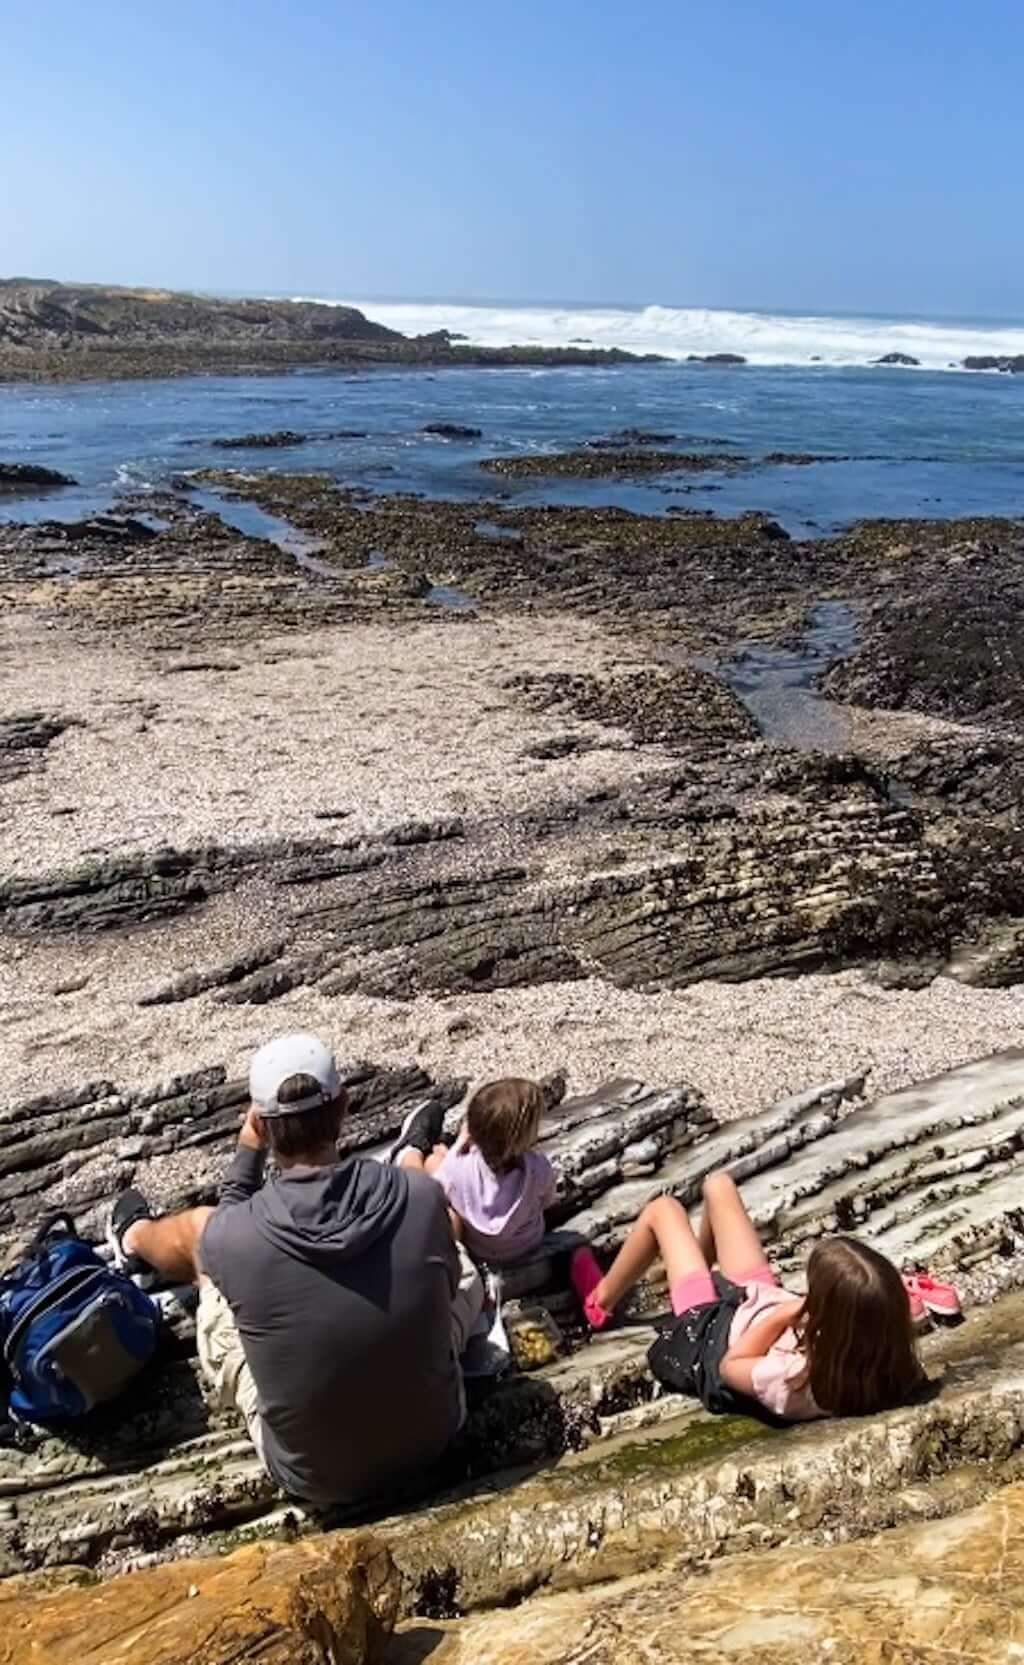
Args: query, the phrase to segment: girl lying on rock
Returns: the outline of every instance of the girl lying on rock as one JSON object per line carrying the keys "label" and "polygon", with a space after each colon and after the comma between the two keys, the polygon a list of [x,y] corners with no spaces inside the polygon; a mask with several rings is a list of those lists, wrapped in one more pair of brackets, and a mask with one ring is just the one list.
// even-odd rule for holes
{"label": "girl lying on rock", "polygon": [[505,1078],[485,1084],[472,1095],[457,1140],[451,1147],[440,1142],[444,1111],[428,1105],[411,1114],[390,1155],[399,1166],[420,1168],[433,1176],[446,1194],[454,1232],[473,1259],[499,1268],[520,1261],[537,1251],[545,1234],[545,1210],[555,1202],[555,1176],[549,1159],[535,1148],[544,1101],[540,1085],[527,1079]]}
{"label": "girl lying on rock", "polygon": [[837,1237],[820,1242],[808,1257],[806,1298],[781,1289],[731,1175],[717,1172],[704,1182],[704,1212],[696,1236],[684,1208],[667,1195],[648,1203],[606,1275],[588,1247],[573,1255],[572,1280],[591,1328],[601,1329],[610,1321],[614,1308],[660,1257],[665,1265],[676,1324],[656,1341],[649,1355],[653,1373],[671,1388],[696,1394],[711,1411],[743,1411],[754,1401],[771,1414],[791,1423],[829,1415],[860,1415],[893,1408],[911,1399],[925,1382],[916,1351],[908,1293],[895,1266],[874,1249],[856,1239]]}

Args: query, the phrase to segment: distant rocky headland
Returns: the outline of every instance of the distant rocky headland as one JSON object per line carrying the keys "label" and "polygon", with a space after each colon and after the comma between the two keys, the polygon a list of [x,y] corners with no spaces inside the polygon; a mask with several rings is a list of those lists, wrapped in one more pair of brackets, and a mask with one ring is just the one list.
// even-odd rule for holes
{"label": "distant rocky headland", "polygon": [[375,365],[445,366],[568,365],[662,362],[657,356],[587,346],[482,348],[466,344],[445,329],[412,338],[374,322],[353,307],[305,301],[220,298],[161,290],[65,284],[47,280],[0,279],[0,381],[42,381],[159,376],[204,371],[260,371],[315,364],[364,370]]}

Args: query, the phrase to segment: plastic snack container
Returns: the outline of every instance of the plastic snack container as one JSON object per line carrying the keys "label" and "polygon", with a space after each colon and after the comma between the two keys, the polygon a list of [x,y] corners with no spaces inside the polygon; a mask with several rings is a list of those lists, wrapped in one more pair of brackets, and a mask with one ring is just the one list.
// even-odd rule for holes
{"label": "plastic snack container", "polygon": [[558,1326],[548,1311],[541,1305],[523,1306],[514,1312],[507,1306],[504,1312],[505,1325],[513,1360],[517,1369],[524,1372],[535,1370],[553,1362],[559,1355],[563,1339]]}

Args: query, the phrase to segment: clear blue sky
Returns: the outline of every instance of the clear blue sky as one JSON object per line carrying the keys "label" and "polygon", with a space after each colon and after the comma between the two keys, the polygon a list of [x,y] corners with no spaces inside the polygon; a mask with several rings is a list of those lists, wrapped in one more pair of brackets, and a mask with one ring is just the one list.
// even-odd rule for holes
{"label": "clear blue sky", "polygon": [[1024,5],[1018,0],[518,0],[503,6],[448,0],[183,0],[167,5],[106,0],[8,0],[0,27],[0,272],[234,290],[367,296],[550,299],[952,313],[1024,314]]}

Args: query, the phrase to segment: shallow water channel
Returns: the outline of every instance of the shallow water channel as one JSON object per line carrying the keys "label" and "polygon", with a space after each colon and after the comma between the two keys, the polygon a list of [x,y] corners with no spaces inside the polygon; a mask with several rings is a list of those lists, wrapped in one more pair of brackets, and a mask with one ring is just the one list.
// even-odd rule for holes
{"label": "shallow water channel", "polygon": [[[325,545],[325,541],[300,530],[281,517],[274,516],[250,501],[223,497],[217,491],[193,489],[189,498],[197,507],[214,514],[245,536],[268,540],[293,558],[302,569],[321,577],[336,579],[339,575],[338,568],[318,557]],[[472,598],[456,588],[446,585],[432,585],[422,598],[426,603],[461,612],[476,606]],[[387,570],[394,564],[381,551],[370,551],[365,562],[369,569],[381,571]]]}
{"label": "shallow water channel", "polygon": [[324,547],[323,540],[302,531],[281,518],[271,515],[254,503],[241,499],[228,498],[215,491],[193,488],[190,492],[190,501],[206,512],[214,514],[227,524],[247,537],[270,541],[293,558],[301,568],[322,577],[335,578],[339,575],[331,564],[318,558],[317,552]]}
{"label": "shallow water channel", "polygon": [[690,655],[687,662],[712,673],[735,692],[752,715],[764,739],[803,750],[840,751],[845,746],[849,723],[840,707],[817,692],[816,683],[831,666],[849,657],[857,645],[857,618],[852,608],[841,600],[823,600],[810,609],[806,631],[791,649],[755,641],[740,643],[732,657],[722,662]]}

